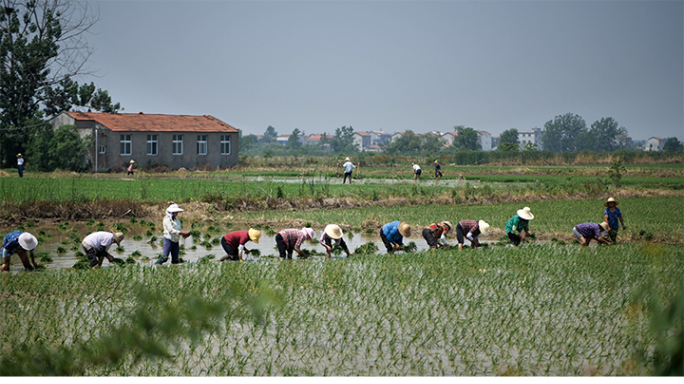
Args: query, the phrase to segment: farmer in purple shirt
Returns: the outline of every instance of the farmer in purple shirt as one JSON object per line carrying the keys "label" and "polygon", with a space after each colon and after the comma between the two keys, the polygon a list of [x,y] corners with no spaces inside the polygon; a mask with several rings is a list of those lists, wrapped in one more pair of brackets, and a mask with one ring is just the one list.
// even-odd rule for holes
{"label": "farmer in purple shirt", "polygon": [[601,236],[601,232],[602,228],[606,236],[609,229],[608,222],[603,222],[599,224],[595,223],[587,222],[588,223],[579,224],[573,228],[573,233],[581,242],[581,246],[588,246],[592,239],[596,239],[600,243],[610,244],[610,242],[605,239]]}

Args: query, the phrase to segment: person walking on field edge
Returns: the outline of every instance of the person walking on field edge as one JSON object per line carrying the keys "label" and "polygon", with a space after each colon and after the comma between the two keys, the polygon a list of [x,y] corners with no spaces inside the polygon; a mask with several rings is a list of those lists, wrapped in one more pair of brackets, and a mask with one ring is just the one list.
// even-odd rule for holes
{"label": "person walking on field edge", "polygon": [[357,167],[355,167],[351,162],[348,156],[345,159],[345,163],[341,166],[345,168],[344,178],[343,179],[343,183],[344,185],[348,176],[351,185],[352,181],[352,170]]}
{"label": "person walking on field edge", "polygon": [[21,153],[20,153],[16,155],[17,159],[17,165],[18,173],[20,178],[23,178],[23,169],[24,161],[23,157]]}
{"label": "person walking on field edge", "polygon": [[413,167],[414,175],[414,181],[421,178],[422,171],[419,165],[417,164],[413,164],[412,169]]}
{"label": "person walking on field edge", "polygon": [[578,240],[579,238],[581,242],[580,246],[588,246],[592,239],[596,239],[600,243],[610,244],[610,242],[605,239],[601,236],[601,229],[603,229],[605,235],[608,235],[609,226],[607,222],[603,222],[599,224],[590,222],[577,225],[573,228],[573,233]]}
{"label": "person walking on field edge", "polygon": [[301,249],[302,243],[306,240],[313,240],[315,233],[312,228],[306,227],[300,230],[298,229],[285,229],[279,232],[275,237],[276,244],[278,249],[281,260],[292,259],[293,251],[296,251],[300,258],[309,258]]}
{"label": "person walking on field edge", "polygon": [[608,223],[609,227],[609,236],[612,243],[616,243],[619,226],[618,221],[623,224],[622,225],[624,231],[626,229],[621,212],[621,210],[616,206],[620,204],[611,196],[604,204],[605,209],[604,212],[604,221]]}
{"label": "person walking on field edge", "polygon": [[443,175],[441,171],[441,165],[440,165],[438,160],[435,160],[434,165],[435,163],[435,175],[436,181],[438,181],[440,177],[444,176]]}
{"label": "person walking on field edge", "polygon": [[[423,228],[422,234],[424,238],[427,242],[431,250],[442,247],[450,247],[446,240],[446,235],[450,232],[453,227],[449,221],[445,221],[443,222],[430,224],[430,225]],[[441,244],[439,243],[441,240]]]}
{"label": "person walking on field edge", "polygon": [[474,248],[479,247],[480,245],[478,238],[480,234],[486,236],[489,234],[490,226],[489,224],[482,220],[477,221],[473,220],[462,220],[457,224],[456,229],[457,238],[459,251],[462,250],[464,243],[464,233],[466,238],[471,241],[471,247]]}
{"label": "person walking on field edge", "polygon": [[[517,246],[522,242],[524,242],[525,238],[530,235],[528,228],[528,224],[535,216],[531,214],[529,206],[517,211],[517,214],[515,215],[506,223],[505,230],[510,240],[512,245]],[[518,231],[519,235],[514,232]]]}
{"label": "person walking on field edge", "polygon": [[401,250],[403,246],[403,237],[409,237],[411,234],[411,229],[410,225],[403,221],[395,221],[382,226],[380,232],[381,239],[386,248],[388,253],[392,254],[395,250],[397,251]]}
{"label": "person walking on field edge", "polygon": [[346,243],[343,238],[343,232],[339,225],[335,224],[328,224],[322,232],[319,242],[326,249],[327,255],[327,259],[330,259],[332,250],[333,249],[332,242],[335,241],[337,245],[341,246],[346,253],[349,258],[351,255]]}
{"label": "person walking on field edge", "polygon": [[169,253],[171,254],[171,264],[179,264],[179,253],[180,249],[179,244],[180,237],[187,238],[190,232],[182,231],[181,221],[177,217],[179,212],[183,212],[183,209],[179,208],[178,204],[173,203],[166,209],[166,214],[163,220],[163,253],[155,263],[157,266],[167,262]]}
{"label": "person walking on field edge", "polygon": [[127,169],[127,176],[129,175],[133,175],[133,169],[135,161],[134,160],[130,160],[129,165]]}
{"label": "person walking on field edge", "polygon": [[[0,253],[3,260],[3,264],[0,268],[1,271],[10,271],[10,267],[11,255],[15,253],[19,256],[25,269],[26,270],[31,271],[38,268],[38,266],[35,261],[35,257],[34,250],[38,244],[37,238],[28,232],[14,231],[7,234],[4,239]],[[29,253],[31,261],[33,265],[29,264],[29,260],[27,256],[27,252]]]}
{"label": "person walking on field edge", "polygon": [[113,261],[114,257],[109,254],[108,251],[112,244],[115,243],[119,246],[124,237],[123,233],[117,231],[116,233],[100,231],[92,233],[86,236],[82,242],[82,246],[85,252],[91,267],[94,269],[101,267],[101,266],[105,257],[110,263]]}
{"label": "person walking on field edge", "polygon": [[221,258],[220,261],[229,260],[238,261],[242,261],[245,254],[249,254],[250,251],[243,246],[250,240],[258,244],[262,233],[258,230],[251,228],[248,231],[242,230],[231,232],[222,237],[221,244],[227,255]]}

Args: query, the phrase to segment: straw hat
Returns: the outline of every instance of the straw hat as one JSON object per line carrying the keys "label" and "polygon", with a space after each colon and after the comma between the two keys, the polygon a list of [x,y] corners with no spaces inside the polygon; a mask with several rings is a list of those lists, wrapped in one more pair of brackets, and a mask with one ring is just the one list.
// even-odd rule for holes
{"label": "straw hat", "polygon": [[261,236],[261,231],[251,228],[250,228],[248,232],[250,240],[258,244]]}
{"label": "straw hat", "polygon": [[448,226],[447,232],[446,230],[447,233],[450,232],[453,227],[453,226],[449,221],[445,221],[442,223]]}
{"label": "straw hat", "polygon": [[179,207],[177,203],[176,205],[175,203],[169,206],[166,211],[169,213],[181,212],[185,211]]}
{"label": "straw hat", "polygon": [[342,238],[343,234],[343,232],[339,225],[334,224],[330,224],[326,226],[324,231],[327,235],[333,239],[338,239]]}
{"label": "straw hat", "polygon": [[599,225],[604,231],[608,232],[610,227],[609,227],[608,223],[604,221],[605,222],[600,223]]}
{"label": "straw hat", "polygon": [[27,251],[31,251],[35,249],[38,243],[36,237],[29,233],[25,232],[19,236],[18,240],[19,244],[23,249]]}
{"label": "straw hat", "polygon": [[348,157],[345,158],[346,161],[350,161],[350,158]]}
{"label": "straw hat", "polygon": [[22,154],[20,153],[15,156],[18,158],[22,158]]}
{"label": "straw hat", "polygon": [[613,202],[615,203],[615,206],[618,206],[619,204],[620,203],[613,198],[614,197],[609,197],[607,201],[604,203],[604,207],[608,207],[608,203]]}
{"label": "straw hat", "polygon": [[411,229],[410,225],[403,221],[401,221],[398,226],[399,233],[404,237],[409,237],[411,234]]}
{"label": "straw hat", "polygon": [[490,225],[484,221],[479,219],[478,224],[481,233],[483,236],[487,236],[489,233],[490,229]]}
{"label": "straw hat", "polygon": [[315,235],[315,233],[313,229],[309,227],[304,227],[306,228],[302,228],[302,231],[305,235],[307,239],[313,239]]}
{"label": "straw hat", "polygon": [[435,159],[434,164],[438,164],[439,163],[437,159],[436,161]]}
{"label": "straw hat", "polygon": [[135,161],[131,159],[130,162],[131,163],[135,163]]}
{"label": "straw hat", "polygon": [[113,241],[116,242],[119,247],[121,242],[124,238],[124,234],[120,232],[115,232],[114,235]]}
{"label": "straw hat", "polygon": [[530,211],[530,209],[529,207],[525,207],[522,209],[517,211],[517,215],[521,218],[525,220],[531,220],[535,217],[534,216]]}

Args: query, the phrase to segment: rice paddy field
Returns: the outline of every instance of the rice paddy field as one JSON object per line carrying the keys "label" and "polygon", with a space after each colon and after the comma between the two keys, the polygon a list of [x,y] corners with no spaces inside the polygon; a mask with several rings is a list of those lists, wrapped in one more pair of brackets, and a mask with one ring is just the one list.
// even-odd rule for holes
{"label": "rice paddy field", "polygon": [[[653,358],[664,336],[653,331],[656,303],[667,303],[683,285],[684,253],[681,247],[661,245],[623,245],[585,249],[541,245],[518,248],[492,248],[465,251],[421,252],[410,255],[360,255],[331,262],[304,260],[287,262],[196,264],[156,269],[140,265],[83,272],[64,271],[0,276],[4,325],[0,330],[2,343],[0,373],[14,375],[24,373],[11,359],[25,356],[37,373],[93,375],[344,376],[609,375],[651,375],[661,368]],[[55,360],[58,355],[69,356],[68,369]],[[668,326],[681,330],[681,317]],[[177,338],[185,329],[197,333]],[[164,358],[151,353],[164,348]]]}
{"label": "rice paddy field", "polygon": [[[629,165],[619,187],[605,176],[605,166],[453,167],[448,178],[435,184],[426,171],[420,184],[389,166],[363,170],[353,185],[341,185],[333,172],[322,168],[312,174],[266,170],[216,173],[121,176],[45,174],[0,178],[0,234],[19,229],[38,235],[42,270],[32,273],[20,272],[21,263],[13,257],[11,273],[0,273],[0,375],[155,376],[623,376],[684,375],[684,169],[681,164]],[[378,228],[389,221],[404,220],[413,226],[416,244],[422,227],[436,221],[456,221],[481,218],[493,226],[486,247],[427,251],[422,245],[415,251],[387,255],[380,246]],[[328,222],[342,225],[353,256],[337,255],[329,261],[319,254],[308,259],[278,260],[271,238],[281,229],[310,224],[318,234]],[[619,245],[580,247],[573,242],[572,227],[585,221],[602,222],[603,203],[608,195],[617,197],[628,229],[619,231]],[[180,217],[193,235],[183,246],[187,262],[176,266],[152,266],[160,250],[162,209],[171,199],[187,209]],[[74,268],[81,238],[94,230],[126,230],[125,247],[110,253],[127,261],[96,270]],[[247,245],[261,255],[244,262],[218,262],[223,253],[217,239],[227,232],[251,227],[262,229],[262,243]],[[525,205],[536,215],[529,228],[536,236],[522,247],[510,247],[503,237],[506,220]],[[76,222],[57,217],[30,218],[20,212],[60,206],[53,214],[96,204],[106,205],[105,213]],[[127,208],[135,204],[147,207],[136,220]],[[468,174],[466,182],[454,179],[456,172]],[[311,241],[305,248],[321,251],[322,247]]]}

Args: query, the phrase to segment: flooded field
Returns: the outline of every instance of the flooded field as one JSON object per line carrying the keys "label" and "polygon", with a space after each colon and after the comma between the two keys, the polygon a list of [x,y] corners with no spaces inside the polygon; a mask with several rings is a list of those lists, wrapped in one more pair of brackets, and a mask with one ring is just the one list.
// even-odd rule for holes
{"label": "flooded field", "polygon": [[[93,227],[82,225],[75,225],[67,230],[50,230],[42,229],[44,235],[39,234],[41,229],[30,229],[26,230],[39,237],[39,244],[35,251],[37,256],[36,261],[49,269],[58,269],[71,268],[80,258],[76,252],[84,253],[79,241],[75,242],[76,234],[81,241],[90,232],[94,232]],[[138,263],[144,265],[153,265],[162,252],[162,235],[157,233],[151,236],[146,235],[147,228],[134,228],[129,231],[121,244],[123,250],[117,251],[116,243],[110,248],[109,253],[116,258],[125,259],[131,257]],[[191,236],[186,239],[181,239],[180,244],[183,250],[180,257],[187,263],[197,263],[202,258],[211,255],[216,256],[210,261],[217,262],[225,253],[218,241],[226,233],[217,233],[212,236],[213,244],[209,248],[205,242],[202,246],[202,239],[195,239]],[[278,253],[275,241],[275,235],[269,236],[262,232],[259,244],[248,242],[246,248],[259,251],[260,257],[247,255],[244,261],[253,262],[266,262],[278,259]],[[344,239],[352,253],[356,248],[368,243],[374,243],[378,249],[377,253],[385,253],[386,249],[379,236],[370,234],[354,233],[351,237],[346,232]],[[414,242],[417,247],[416,251],[424,251],[430,249],[422,236],[415,236],[404,238],[404,245]],[[316,231],[316,241],[306,242],[301,248],[324,254],[325,250],[317,241],[321,231]],[[15,272],[22,271],[23,267],[19,258],[14,256],[11,262],[11,270]],[[52,258],[53,262],[41,262],[40,257],[42,253],[47,253]],[[326,257],[318,255],[309,257],[315,260],[322,260]],[[343,258],[347,255],[342,252],[332,258]],[[457,244],[456,239],[447,239],[452,246]],[[105,260],[102,266],[106,268],[111,265]],[[465,245],[470,245],[470,241],[466,240]],[[293,259],[298,256],[294,252]],[[170,257],[166,264],[170,264]]]}

